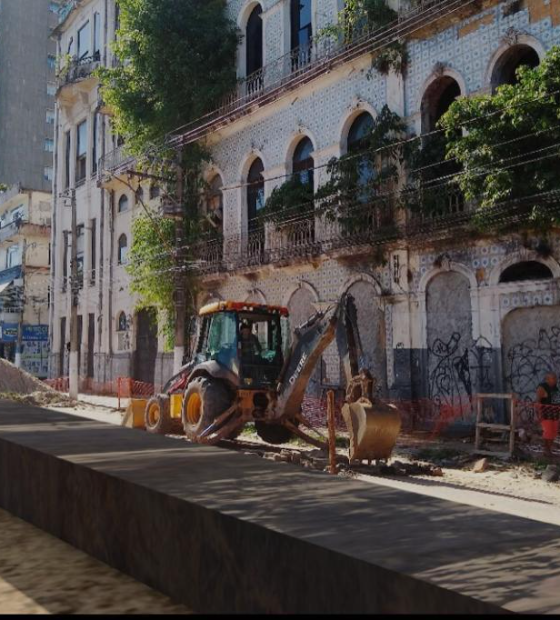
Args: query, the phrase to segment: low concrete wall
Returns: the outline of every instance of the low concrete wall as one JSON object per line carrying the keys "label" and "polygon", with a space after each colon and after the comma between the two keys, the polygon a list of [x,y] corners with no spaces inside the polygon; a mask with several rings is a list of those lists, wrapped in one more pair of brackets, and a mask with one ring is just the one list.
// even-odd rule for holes
{"label": "low concrete wall", "polygon": [[[408,493],[308,472],[291,465],[270,463],[257,458],[72,417],[0,402],[0,504],[3,508],[195,610],[206,612],[248,612],[491,613],[514,607],[519,594],[502,586],[509,579],[503,575],[498,586],[485,577],[483,568],[459,578],[467,564],[481,560],[489,567],[492,560],[530,546],[533,559],[516,566],[513,560],[502,570],[518,571],[525,590],[543,580],[534,569],[542,566],[538,550],[560,540],[555,527]],[[558,575],[558,559],[545,563],[547,577]],[[542,599],[535,594],[534,609],[542,609]]]}

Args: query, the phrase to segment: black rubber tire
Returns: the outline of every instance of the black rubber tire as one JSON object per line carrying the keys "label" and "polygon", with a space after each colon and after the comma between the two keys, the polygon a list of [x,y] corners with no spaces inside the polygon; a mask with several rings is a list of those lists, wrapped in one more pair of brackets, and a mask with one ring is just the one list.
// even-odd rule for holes
{"label": "black rubber tire", "polygon": [[295,435],[288,429],[282,425],[266,423],[261,421],[255,421],[255,429],[259,437],[266,442],[273,445],[280,445],[289,442]]}
{"label": "black rubber tire", "polygon": [[[185,434],[192,441],[198,441],[200,434],[205,430],[222,414],[231,406],[232,398],[230,391],[222,381],[202,376],[204,377],[197,377],[189,383],[185,391],[182,408],[182,423]],[[201,401],[200,417],[197,423],[192,423],[188,420],[187,413],[188,402],[196,393]]]}
{"label": "black rubber tire", "polygon": [[[159,395],[151,398],[146,405],[144,420],[145,420],[145,427],[148,432],[152,434],[166,435],[171,434],[182,434],[183,430],[181,420],[177,418],[171,418],[170,411],[170,400],[168,396],[164,395]],[[150,409],[156,406],[159,408],[159,416],[156,422],[153,420]]]}

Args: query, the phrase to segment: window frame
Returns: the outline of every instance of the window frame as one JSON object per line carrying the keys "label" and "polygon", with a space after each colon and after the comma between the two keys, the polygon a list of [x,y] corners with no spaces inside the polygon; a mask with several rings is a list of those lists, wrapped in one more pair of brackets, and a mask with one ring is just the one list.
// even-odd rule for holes
{"label": "window frame", "polygon": [[[89,18],[77,31],[77,57],[78,63],[86,59],[92,55],[90,48],[91,48],[91,26]],[[85,51],[81,54],[82,46],[82,42],[84,38],[82,34],[87,28],[87,47]]]}
{"label": "window frame", "polygon": [[[76,126],[76,169],[75,173],[76,179],[76,183],[81,183],[85,181],[87,177],[87,168],[88,142],[88,120],[86,118]],[[82,137],[85,141],[85,145],[82,145]],[[80,130],[81,130],[83,127],[83,137]]]}
{"label": "window frame", "polygon": [[[128,248],[128,239],[126,234],[122,233],[119,237],[117,242],[118,248],[118,265],[123,266],[127,265],[128,261],[127,262]],[[124,238],[125,246],[121,243]],[[126,251],[123,257],[123,251]]]}

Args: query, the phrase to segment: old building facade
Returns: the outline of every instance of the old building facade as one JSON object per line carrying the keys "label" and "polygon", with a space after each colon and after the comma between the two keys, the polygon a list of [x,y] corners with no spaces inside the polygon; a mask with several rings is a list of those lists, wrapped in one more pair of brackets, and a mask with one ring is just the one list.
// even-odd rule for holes
{"label": "old building facade", "polygon": [[48,325],[50,253],[51,193],[23,189],[17,185],[0,194],[0,357],[9,360],[37,377],[48,378]]}
{"label": "old building facade", "polygon": [[[221,234],[203,242],[199,251],[200,306],[211,299],[233,299],[285,305],[290,309],[293,326],[348,291],[356,298],[364,351],[363,363],[378,377],[380,393],[394,399],[429,402],[436,413],[445,407],[466,419],[472,416],[476,392],[514,392],[529,401],[546,370],[559,370],[560,302],[560,242],[554,230],[547,240],[511,234],[492,239],[468,237],[464,232],[470,208],[456,192],[442,191],[440,215],[422,219],[401,209],[363,208],[363,224],[351,232],[312,213],[300,214],[280,224],[255,225],[256,216],[275,187],[294,174],[305,174],[318,189],[327,179],[328,160],[352,152],[385,105],[400,116],[417,136],[433,133],[438,119],[456,97],[486,92],[514,79],[518,65],[536,66],[551,47],[560,42],[560,0],[478,1],[427,0],[388,2],[398,13],[398,19],[381,33],[345,45],[316,35],[336,20],[343,3],[337,0],[231,0],[226,7],[244,35],[237,57],[240,86],[224,106],[176,135],[176,145],[201,139],[211,151],[213,160],[205,175],[213,194],[209,206],[221,222]],[[410,58],[405,72],[372,70],[372,55],[394,40],[404,41]],[[119,192],[128,169],[117,148],[100,162],[106,192]],[[330,346],[310,388],[314,392],[341,382],[337,348]],[[116,306],[105,320],[115,321]],[[140,340],[131,338],[132,349]]]}
{"label": "old building facade", "polygon": [[68,377],[71,303],[72,208],[76,210],[77,230],[76,239],[79,273],[78,293],[79,371],[82,389],[114,390],[113,379],[133,376],[153,384],[158,351],[158,333],[146,313],[134,313],[135,301],[129,290],[129,280],[126,270],[126,256],[130,241],[132,219],[143,203],[152,206],[159,198],[159,187],[151,183],[131,185],[127,182],[108,189],[100,185],[99,161],[119,147],[122,141],[111,130],[110,120],[99,93],[99,81],[93,73],[98,66],[111,66],[114,61],[110,48],[118,26],[118,8],[113,0],[84,0],[64,4],[60,14],[60,22],[53,34],[57,42],[59,58],[65,59],[60,71],[56,101],[56,135],[53,228],[52,290],[50,378]]}

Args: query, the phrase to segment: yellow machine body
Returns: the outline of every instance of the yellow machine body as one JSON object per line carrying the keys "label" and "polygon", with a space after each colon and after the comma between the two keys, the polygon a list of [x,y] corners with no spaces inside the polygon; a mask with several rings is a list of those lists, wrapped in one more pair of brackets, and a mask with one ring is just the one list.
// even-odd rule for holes
{"label": "yellow machine body", "polygon": [[182,414],[183,394],[172,394],[170,397],[170,417],[176,419],[180,419]]}
{"label": "yellow machine body", "polygon": [[139,428],[145,428],[145,411],[147,404],[147,399],[131,399],[123,417],[122,426],[138,429]]}
{"label": "yellow machine body", "polygon": [[344,405],[342,412],[349,434],[350,440],[349,457],[350,461],[375,460],[385,460],[390,458],[402,426],[401,414],[396,407],[379,402],[372,403],[366,399],[361,399],[354,403]]}

